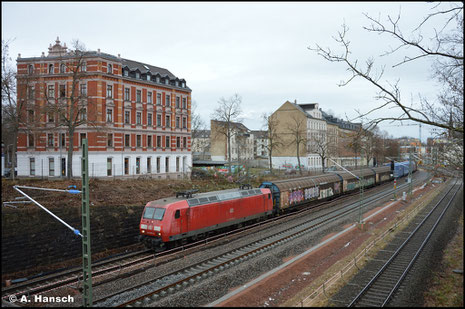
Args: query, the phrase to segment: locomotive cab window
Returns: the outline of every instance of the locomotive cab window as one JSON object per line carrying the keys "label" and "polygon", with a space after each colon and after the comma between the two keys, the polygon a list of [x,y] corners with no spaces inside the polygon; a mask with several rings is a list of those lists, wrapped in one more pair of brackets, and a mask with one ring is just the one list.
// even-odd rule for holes
{"label": "locomotive cab window", "polygon": [[166,209],[162,208],[146,207],[143,218],[146,219],[162,220]]}
{"label": "locomotive cab window", "polygon": [[180,217],[180,210],[178,210],[180,209],[176,210],[175,215],[175,219],[181,218]]}

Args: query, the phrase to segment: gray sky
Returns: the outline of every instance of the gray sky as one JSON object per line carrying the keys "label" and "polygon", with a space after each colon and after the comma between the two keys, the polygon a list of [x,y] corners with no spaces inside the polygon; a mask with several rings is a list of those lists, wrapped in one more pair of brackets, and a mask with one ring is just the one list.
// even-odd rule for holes
{"label": "gray sky", "polygon": [[[261,113],[275,111],[287,100],[300,103],[317,102],[323,110],[341,118],[353,118],[357,116],[356,109],[365,112],[380,104],[375,101],[376,90],[365,81],[359,79],[342,88],[336,85],[350,76],[343,64],[330,63],[306,47],[318,45],[337,51],[342,51],[332,38],[340,29],[344,21],[349,28],[348,36],[353,50],[352,57],[363,61],[371,56],[377,57],[384,51],[396,45],[387,35],[381,37],[363,30],[369,23],[363,13],[386,20],[388,14],[395,16],[401,11],[401,28],[410,31],[429,13],[433,5],[420,2],[242,2],[156,2],[52,3],[2,2],[2,40],[14,39],[10,45],[10,55],[14,62],[19,52],[24,57],[40,56],[57,37],[69,47],[73,39],[79,39],[90,50],[98,50],[111,54],[165,68],[180,78],[184,78],[192,91],[192,100],[198,104],[197,111],[207,123],[220,97],[228,98],[235,93],[241,94],[244,124],[251,130],[262,129]],[[394,69],[390,67],[404,54],[395,57],[376,59],[379,64],[387,64],[384,80],[400,79],[403,100],[409,101],[421,95],[434,100],[438,87],[430,78],[430,63],[425,60],[414,62]],[[419,137],[419,126],[403,126],[386,123],[380,127],[395,137],[406,136]],[[430,129],[422,125],[422,141],[430,135]],[[383,110],[385,116],[393,111]]]}

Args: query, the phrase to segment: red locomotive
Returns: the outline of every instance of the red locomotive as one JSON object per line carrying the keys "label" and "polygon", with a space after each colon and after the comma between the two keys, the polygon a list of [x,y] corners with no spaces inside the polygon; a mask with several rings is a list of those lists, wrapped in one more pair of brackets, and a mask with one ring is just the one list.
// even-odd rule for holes
{"label": "red locomotive", "polygon": [[141,218],[140,227],[140,239],[150,248],[159,249],[170,248],[180,243],[199,238],[210,232],[219,230],[233,226],[249,221],[264,218],[273,214],[273,203],[270,190],[265,188],[247,190],[235,189],[216,191],[198,194],[192,198],[192,192],[182,192],[183,198],[173,197],[152,201],[147,203]]}

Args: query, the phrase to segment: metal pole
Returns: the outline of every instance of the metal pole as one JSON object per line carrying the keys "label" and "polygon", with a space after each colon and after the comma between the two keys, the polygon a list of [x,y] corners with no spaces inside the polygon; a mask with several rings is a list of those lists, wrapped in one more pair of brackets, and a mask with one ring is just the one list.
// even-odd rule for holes
{"label": "metal pole", "polygon": [[[360,198],[359,215],[359,223],[361,226],[362,222],[362,209],[363,191],[363,183],[362,166],[362,159],[360,163],[360,180],[359,178],[360,186]],[[363,153],[361,150],[361,160],[362,158],[363,160]]]}
{"label": "metal pole", "polygon": [[408,176],[409,186],[409,194],[411,197],[412,193],[413,186],[412,177],[412,162],[411,164],[412,158],[412,153],[409,153],[409,172]]}
{"label": "metal pole", "polygon": [[82,209],[82,250],[83,272],[83,307],[92,307],[92,283],[91,260],[91,246],[90,223],[89,196],[89,186],[88,163],[88,140],[83,138],[82,155]]}

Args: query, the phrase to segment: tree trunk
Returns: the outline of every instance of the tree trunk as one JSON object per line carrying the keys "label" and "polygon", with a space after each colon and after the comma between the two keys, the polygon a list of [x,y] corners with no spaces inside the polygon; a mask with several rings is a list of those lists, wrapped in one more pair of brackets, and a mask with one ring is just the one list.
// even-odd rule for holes
{"label": "tree trunk", "polygon": [[69,131],[69,143],[68,147],[67,164],[67,179],[71,179],[73,175],[72,174],[72,161],[73,155],[74,137],[74,129],[70,128]]}
{"label": "tree trunk", "polygon": [[299,146],[300,146],[298,142],[297,145],[297,154],[298,166],[300,175],[302,176],[302,172],[301,168],[300,159]]}
{"label": "tree trunk", "polygon": [[231,137],[229,129],[229,124],[228,127],[228,133],[227,137],[228,147],[228,166],[229,174],[231,174],[231,139],[230,141]]}
{"label": "tree trunk", "polygon": [[269,162],[270,174],[272,174],[272,153],[270,149],[269,154]]}

